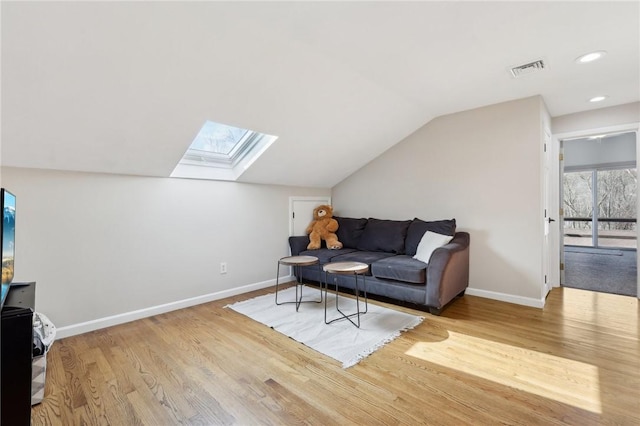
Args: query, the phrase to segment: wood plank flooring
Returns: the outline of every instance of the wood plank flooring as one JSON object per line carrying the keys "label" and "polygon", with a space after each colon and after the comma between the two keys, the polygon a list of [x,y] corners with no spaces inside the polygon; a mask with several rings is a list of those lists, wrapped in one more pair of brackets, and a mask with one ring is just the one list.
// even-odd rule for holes
{"label": "wood plank flooring", "polygon": [[543,310],[469,296],[457,300],[438,317],[404,308],[394,308],[426,316],[425,321],[351,368],[343,370],[339,363],[227,308],[227,304],[273,291],[266,289],[56,341],[48,354],[45,400],[32,408],[32,425],[279,425],[300,424],[323,425],[480,425],[507,424],[640,425],[640,377],[639,304],[636,298],[564,288],[552,291]]}

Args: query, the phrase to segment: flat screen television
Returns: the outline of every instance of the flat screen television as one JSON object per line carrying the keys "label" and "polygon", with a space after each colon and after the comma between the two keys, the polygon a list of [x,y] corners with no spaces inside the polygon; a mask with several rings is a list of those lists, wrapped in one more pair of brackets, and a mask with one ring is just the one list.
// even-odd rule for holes
{"label": "flat screen television", "polygon": [[15,247],[15,227],[16,205],[16,196],[4,188],[0,190],[0,197],[1,209],[3,213],[3,221],[0,229],[2,265],[2,284],[9,284],[13,281],[14,273]]}

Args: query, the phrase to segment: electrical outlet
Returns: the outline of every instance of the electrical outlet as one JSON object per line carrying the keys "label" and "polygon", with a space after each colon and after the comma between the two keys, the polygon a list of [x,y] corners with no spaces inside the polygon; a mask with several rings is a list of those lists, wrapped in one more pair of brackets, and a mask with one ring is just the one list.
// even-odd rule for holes
{"label": "electrical outlet", "polygon": [[225,262],[221,262],[220,265],[220,274],[226,274],[227,272],[227,263]]}

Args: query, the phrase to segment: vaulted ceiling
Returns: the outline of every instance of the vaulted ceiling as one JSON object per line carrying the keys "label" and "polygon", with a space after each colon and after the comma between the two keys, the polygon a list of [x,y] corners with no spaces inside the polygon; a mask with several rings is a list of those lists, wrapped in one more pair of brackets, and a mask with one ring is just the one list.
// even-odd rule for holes
{"label": "vaulted ceiling", "polygon": [[[245,182],[327,187],[334,185],[437,116],[509,100],[541,94],[552,116],[640,101],[640,2],[6,2],[1,2],[2,165],[10,166],[168,177],[206,119],[278,136],[278,140],[238,179]],[[539,59],[545,60],[546,70],[512,78],[509,68]],[[589,64],[576,64],[576,57],[596,49],[608,52],[602,60]],[[598,94],[609,98],[597,105],[587,101]]]}

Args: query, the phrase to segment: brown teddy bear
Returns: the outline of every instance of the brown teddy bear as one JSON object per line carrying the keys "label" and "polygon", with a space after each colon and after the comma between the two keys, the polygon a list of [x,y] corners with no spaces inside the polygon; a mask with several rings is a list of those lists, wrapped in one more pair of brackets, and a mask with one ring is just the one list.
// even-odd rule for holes
{"label": "brown teddy bear", "polygon": [[327,205],[320,205],[314,209],[313,214],[314,219],[306,229],[306,233],[309,234],[310,242],[306,249],[313,250],[321,248],[321,240],[325,240],[328,249],[340,249],[344,246],[338,239],[335,233],[339,226],[338,222],[332,217],[333,213],[331,206]]}

